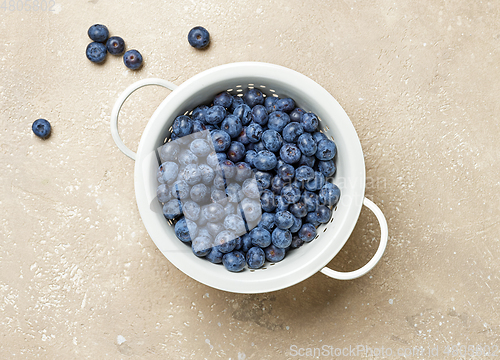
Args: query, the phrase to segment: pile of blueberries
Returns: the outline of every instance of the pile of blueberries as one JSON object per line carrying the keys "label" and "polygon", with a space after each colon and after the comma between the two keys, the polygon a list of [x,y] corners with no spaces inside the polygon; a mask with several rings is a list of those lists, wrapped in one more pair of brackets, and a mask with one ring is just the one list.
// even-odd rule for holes
{"label": "pile of blueberries", "polygon": [[273,262],[281,261],[289,251],[315,239],[317,227],[330,221],[332,209],[340,199],[340,189],[330,181],[337,170],[334,162],[336,144],[318,129],[319,119],[315,114],[297,107],[293,99],[266,96],[259,89],[249,88],[242,97],[223,92],[215,97],[211,106],[200,105],[188,115],[179,115],[173,122],[171,139],[159,149],[160,165],[157,172],[158,185],[157,198],[163,205],[163,213],[166,218],[175,222],[175,235],[183,242],[191,245],[193,253],[213,263],[223,263],[227,270],[237,272],[245,268],[260,269],[266,261]]}

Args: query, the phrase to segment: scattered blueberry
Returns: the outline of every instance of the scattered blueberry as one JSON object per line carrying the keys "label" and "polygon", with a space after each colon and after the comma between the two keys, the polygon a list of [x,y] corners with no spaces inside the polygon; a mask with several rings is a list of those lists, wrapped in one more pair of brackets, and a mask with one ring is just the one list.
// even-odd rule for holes
{"label": "scattered blueberry", "polygon": [[292,122],[300,122],[302,118],[302,116],[306,113],[303,109],[299,108],[295,108],[289,115]]}
{"label": "scattered blueberry", "polygon": [[107,50],[105,45],[99,42],[93,42],[89,44],[88,45],[86,49],[86,55],[88,59],[92,62],[96,63],[100,63],[104,61],[106,58],[107,54]]}
{"label": "scattered blueberry", "polygon": [[262,126],[266,125],[266,124],[268,120],[268,114],[266,108],[262,105],[255,105],[251,111],[252,121]]}
{"label": "scattered blueberry", "polygon": [[295,177],[297,181],[304,182],[309,181],[314,179],[315,175],[314,170],[310,167],[303,165],[296,169],[295,173]]}
{"label": "scattered blueberry", "polygon": [[215,125],[221,123],[225,117],[226,116],[226,112],[225,108],[219,105],[214,105],[208,109],[205,117],[205,121],[209,124]]}
{"label": "scattered blueberry", "polygon": [[218,105],[228,108],[230,107],[233,101],[233,97],[226,91],[223,92],[215,96],[213,103],[214,105]]}
{"label": "scattered blueberry", "polygon": [[258,226],[267,230],[270,232],[276,227],[274,219],[275,219],[275,214],[270,212],[266,212],[264,213],[263,213],[260,221],[258,225]]}
{"label": "scattered blueberry", "polygon": [[316,235],[316,230],[315,226],[309,223],[305,223],[307,224],[302,225],[301,229],[298,231],[298,235],[301,240],[305,242],[309,242],[313,240]]}
{"label": "scattered blueberry", "polygon": [[[300,201],[290,205],[289,208],[290,213],[293,214],[294,217],[298,218],[302,218],[306,216],[307,216],[308,211],[308,207],[304,202]],[[291,231],[294,232],[296,231]]]}
{"label": "scattered blueberry", "polygon": [[280,156],[283,161],[289,164],[293,164],[298,162],[300,159],[302,154],[301,153],[300,149],[296,145],[288,143],[286,143],[281,147],[280,152]]}
{"label": "scattered blueberry", "polygon": [[315,213],[317,217],[317,219],[320,223],[325,224],[330,220],[331,216],[331,211],[328,207],[324,205],[319,205],[321,206],[318,206]]}
{"label": "scattered blueberry", "polygon": [[232,97],[233,99],[231,104],[229,108],[227,109],[232,113],[234,113],[234,110],[240,105],[244,104],[243,98],[241,96],[233,95]]}
{"label": "scattered blueberry", "polygon": [[236,170],[235,180],[240,183],[244,182],[247,179],[251,178],[253,175],[252,169],[250,165],[248,163],[244,162],[239,162],[235,164]]}
{"label": "scattered blueberry", "polygon": [[290,113],[295,107],[295,103],[293,99],[289,98],[278,99],[275,105],[277,111],[282,111],[288,113]]}
{"label": "scattered blueberry", "polygon": [[198,230],[197,227],[196,223],[184,217],[183,217],[175,223],[175,233],[179,240],[183,242],[188,242],[195,238],[197,235]]}
{"label": "scattered blueberry", "polygon": [[208,106],[204,105],[200,105],[194,109],[191,115],[191,116],[193,120],[194,121],[198,120],[204,123],[206,123],[206,119],[207,111],[209,108]]}
{"label": "scattered blueberry", "polygon": [[279,248],[273,245],[271,245],[265,249],[264,250],[266,258],[266,260],[273,263],[281,261],[285,256],[286,252],[284,248]]}
{"label": "scattered blueberry", "polygon": [[278,100],[278,98],[276,97],[269,96],[265,98],[264,105],[268,113],[270,113],[277,110],[275,105]]}
{"label": "scattered blueberry", "polygon": [[306,190],[311,191],[313,192],[318,191],[324,186],[325,182],[325,177],[321,172],[317,171],[315,172],[314,173],[314,178],[311,180],[307,181],[304,183]]}
{"label": "scattered blueberry", "polygon": [[277,173],[280,178],[285,182],[291,182],[295,175],[295,168],[291,165],[283,162],[283,164],[278,167],[277,168]]}
{"label": "scattered blueberry", "polygon": [[332,160],[327,160],[325,161],[319,161],[318,164],[318,170],[326,177],[330,177],[334,175],[336,171],[336,167],[334,161]]}
{"label": "scattered blueberry", "polygon": [[259,142],[261,138],[263,131],[262,127],[258,124],[254,123],[250,123],[247,127],[246,132],[248,138],[250,142],[255,143]]}
{"label": "scattered blueberry", "polygon": [[248,105],[244,104],[241,104],[234,108],[233,115],[237,116],[241,119],[242,123],[245,127],[247,125],[251,122],[252,118],[251,109]]}
{"label": "scattered blueberry", "polygon": [[316,155],[315,154],[317,150],[317,146],[316,142],[313,137],[310,133],[305,133],[301,135],[300,135],[297,140],[297,144],[303,155],[310,156]]}
{"label": "scattered blueberry", "polygon": [[229,134],[231,138],[235,139],[239,136],[243,128],[242,122],[238,116],[232,114],[228,114],[221,124],[221,129]]}
{"label": "scattered blueberry", "polygon": [[277,228],[273,230],[271,238],[272,238],[272,244],[278,248],[282,248],[283,249],[291,245],[292,237],[290,230],[285,230],[278,228]]}
{"label": "scattered blueberry", "polygon": [[124,52],[125,48],[125,44],[124,40],[120,37],[116,36],[113,36],[108,39],[106,43],[106,47],[108,52],[113,55],[120,55]]}
{"label": "scattered blueberry", "polygon": [[200,215],[200,206],[195,202],[191,200],[188,200],[183,202],[183,204],[182,208],[184,216],[188,219],[192,221],[196,221],[199,219]]}
{"label": "scattered blueberry", "polygon": [[289,211],[277,211],[275,217],[275,221],[276,225],[279,229],[286,230],[290,228],[294,223],[293,216]]}
{"label": "scattered blueberry", "polygon": [[283,143],[283,138],[277,131],[269,129],[265,131],[264,131],[261,137],[261,140],[264,145],[266,149],[272,152],[276,152],[279,151]]}
{"label": "scattered blueberry", "polygon": [[250,235],[253,246],[257,246],[263,248],[265,248],[271,245],[271,234],[268,230],[261,227],[256,227],[250,231]]}
{"label": "scattered blueberry", "polygon": [[193,240],[191,245],[193,253],[197,256],[199,257],[203,257],[209,254],[212,248],[212,244],[211,239],[205,236],[198,236]]}
{"label": "scattered blueberry", "polygon": [[319,121],[317,117],[314,113],[305,113],[302,117],[300,122],[303,126],[305,131],[308,132],[312,132],[316,131]]}
{"label": "scattered blueberry", "polygon": [[99,24],[93,24],[88,30],[88,35],[90,39],[96,42],[103,43],[108,39],[109,35],[109,31],[105,25]]}
{"label": "scattered blueberry", "polygon": [[301,195],[300,190],[296,187],[292,185],[286,185],[282,188],[281,193],[281,195],[286,203],[291,204],[292,204],[300,200]]}
{"label": "scattered blueberry", "polygon": [[212,263],[217,264],[218,264],[222,263],[222,259],[224,255],[218,248],[214,247],[212,247],[210,253],[207,254],[205,258]]}
{"label": "scattered blueberry", "polygon": [[206,185],[202,184],[195,184],[190,190],[190,196],[192,200],[198,203],[202,203],[208,200],[208,189]]}
{"label": "scattered blueberry", "polygon": [[227,151],[227,158],[233,162],[234,163],[240,162],[241,161],[245,159],[245,146],[241,143],[237,141],[232,141]]}
{"label": "scattered blueberry", "polygon": [[190,145],[190,149],[196,156],[201,157],[206,157],[212,150],[212,148],[206,139],[194,139]]}
{"label": "scattered blueberry", "polygon": [[189,31],[188,36],[188,41],[191,46],[197,49],[201,49],[206,48],[209,44],[210,40],[210,36],[208,31],[203,27],[199,26],[196,26]]}
{"label": "scattered blueberry", "polygon": [[[295,122],[291,122],[285,126],[282,133],[283,135],[283,139],[287,142],[292,143],[296,143],[299,138],[304,132],[303,126],[299,123]],[[300,148],[300,143],[299,146]]]}
{"label": "scattered blueberry", "polygon": [[123,56],[124,63],[127,68],[134,70],[138,69],[142,66],[143,62],[143,58],[139,51],[135,50],[128,50]]}
{"label": "scattered blueberry", "polygon": [[328,139],[323,139],[318,143],[317,148],[316,157],[320,160],[324,161],[333,159],[336,154],[336,146],[334,142],[332,140]]}
{"label": "scattered blueberry", "polygon": [[271,182],[272,176],[270,173],[262,171],[255,171],[254,174],[258,186],[260,190],[261,191],[265,189],[267,189],[271,186]]}
{"label": "scattered blueberry", "polygon": [[163,208],[162,209],[164,217],[169,220],[173,220],[182,214],[182,208],[181,201],[177,199],[173,199],[164,204]]}
{"label": "scattered blueberry", "polygon": [[334,184],[330,183],[326,183],[321,189],[319,193],[319,200],[321,204],[326,205],[331,207],[336,205],[340,197],[340,189]]}
{"label": "scattered blueberry", "polygon": [[229,147],[231,143],[231,139],[230,135],[226,132],[221,130],[213,130],[212,132],[211,130],[211,134],[213,145],[213,146],[216,152],[225,152]]}
{"label": "scattered blueberry", "polygon": [[259,151],[253,161],[254,166],[259,170],[264,171],[271,170],[275,168],[276,167],[277,159],[275,154],[268,150],[262,150],[264,151]]}
{"label": "scattered blueberry", "polygon": [[[294,216],[293,217],[293,224],[288,230],[293,234],[299,231],[302,225],[302,219],[298,217]],[[293,238],[292,236],[292,240],[293,242]]]}
{"label": "scattered blueberry", "polygon": [[167,184],[163,184],[160,184],[157,189],[157,195],[158,201],[164,204],[165,203],[171,199],[171,196],[170,189]]}
{"label": "scattered blueberry", "polygon": [[271,190],[276,194],[281,194],[281,191],[284,185],[285,185],[285,181],[278,175],[276,175],[272,178],[271,183]]}
{"label": "scattered blueberry", "polygon": [[282,132],[286,125],[288,125],[290,121],[289,115],[283,112],[279,111],[275,111],[270,114],[268,120],[268,128],[279,132]]}
{"label": "scattered blueberry", "polygon": [[49,137],[51,133],[51,126],[49,122],[47,120],[43,119],[38,119],[33,122],[32,126],[32,130],[35,135],[43,139],[45,139]]}

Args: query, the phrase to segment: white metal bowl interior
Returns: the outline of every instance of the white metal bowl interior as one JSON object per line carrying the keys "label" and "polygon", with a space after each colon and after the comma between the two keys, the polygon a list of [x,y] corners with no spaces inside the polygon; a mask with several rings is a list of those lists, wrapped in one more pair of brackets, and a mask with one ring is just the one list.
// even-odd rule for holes
{"label": "white metal bowl interior", "polygon": [[[174,90],[160,105],[148,123],[141,138],[137,153],[134,176],[137,205],[146,229],[160,251],[180,270],[192,278],[214,288],[237,293],[261,293],[273,291],[291,286],[315,274],[331,261],[348,239],[358,219],[364,197],[365,185],[365,169],[362,148],[355,130],[348,116],[339,104],[325,89],[308,77],[290,69],[272,64],[253,62],[243,62],[224,65],[207,70],[191,78]],[[341,199],[334,212],[332,221],[318,228],[318,238],[298,249],[289,252],[284,260],[275,264],[266,263],[265,268],[257,270],[246,269],[239,273],[230,273],[225,268],[195,257],[190,248],[176,238],[173,227],[163,218],[161,206],[156,199],[156,171],[158,164],[155,150],[163,144],[175,117],[201,104],[208,104],[218,92],[229,90],[235,94],[244,91],[247,86],[259,87],[266,95],[276,95],[294,98],[299,107],[316,113],[321,120],[320,126],[327,135],[334,138],[337,146],[336,166],[337,170],[334,180],[341,190]]]}

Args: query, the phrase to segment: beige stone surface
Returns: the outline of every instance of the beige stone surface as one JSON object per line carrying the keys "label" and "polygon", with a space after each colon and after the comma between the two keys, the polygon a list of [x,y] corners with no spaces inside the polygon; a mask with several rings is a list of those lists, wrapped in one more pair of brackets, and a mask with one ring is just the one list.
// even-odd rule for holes
{"label": "beige stone surface", "polygon": [[[500,277],[500,196],[499,103],[500,89],[500,4],[495,1],[273,1],[126,1],[108,0],[80,1],[58,0],[53,12],[27,11],[24,3],[22,11],[0,9],[0,261],[0,359],[288,359],[313,357],[295,356],[294,348],[366,346],[391,350],[394,359],[399,349],[439,347],[439,358],[453,358],[442,353],[447,345],[500,346]],[[240,295],[222,292],[197,283],[176,269],[158,251],[145,230],[136,207],[133,186],[133,163],[115,147],[109,131],[110,111],[120,92],[137,79],[157,76],[179,84],[199,72],[220,64],[248,60],[263,61],[287,66],[316,80],[342,104],[357,130],[365,154],[368,183],[367,196],[380,205],[388,220],[390,236],[385,256],[372,272],[358,280],[342,282],[318,274],[291,288],[263,295]],[[94,65],[85,58],[88,26],[101,22],[144,55],[146,65],[138,72],[127,71],[120,58],[109,57],[103,66]],[[364,264],[377,249],[379,230],[374,215],[364,208],[352,237],[330,266],[336,269],[354,269]],[[139,90],[123,108],[119,129],[127,145],[134,149],[151,114],[169,92],[161,88]],[[212,44],[207,51],[194,51],[185,40],[189,29],[195,25],[204,25],[212,34]],[[52,138],[42,142],[31,133],[31,123],[42,116],[53,124]],[[363,352],[345,358],[370,358]]]}

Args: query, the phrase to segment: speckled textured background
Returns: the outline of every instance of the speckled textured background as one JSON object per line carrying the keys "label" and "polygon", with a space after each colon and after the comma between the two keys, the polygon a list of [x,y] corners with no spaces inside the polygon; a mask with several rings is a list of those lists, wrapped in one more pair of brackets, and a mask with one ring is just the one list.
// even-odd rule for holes
{"label": "speckled textured background", "polygon": [[[439,358],[452,358],[442,353],[447,345],[500,345],[499,287],[500,253],[500,148],[498,144],[500,101],[500,6],[499,2],[443,1],[227,1],[57,1],[53,12],[0,10],[0,214],[0,359],[287,359],[312,357],[294,355],[293,348],[368,346],[391,348],[395,359],[397,349],[439,347]],[[319,274],[289,289],[262,295],[238,295],[215,290],[195,282],[173,267],[158,251],[144,229],[136,206],[133,185],[133,163],[114,146],[109,130],[110,111],[120,92],[139,78],[160,77],[179,84],[199,72],[220,64],[248,60],[264,61],[287,66],[314,79],[333,94],[348,113],[360,137],[367,162],[367,196],[379,205],[388,218],[390,237],[385,256],[370,274],[354,281],[340,282]],[[109,57],[104,65],[94,65],[85,58],[88,26],[101,22],[144,55],[146,65],[138,72],[127,71],[120,58]],[[140,89],[123,107],[119,130],[126,144],[135,149],[147,120],[169,91],[158,87]],[[377,249],[379,230],[374,216],[364,208],[351,239],[330,265],[334,269],[351,270],[363,265]],[[207,51],[196,51],[187,44],[186,35],[194,25],[204,25],[212,34],[212,44]],[[31,123],[38,117],[45,117],[54,125],[51,138],[43,142],[31,133]],[[370,357],[362,353],[347,358]]]}

